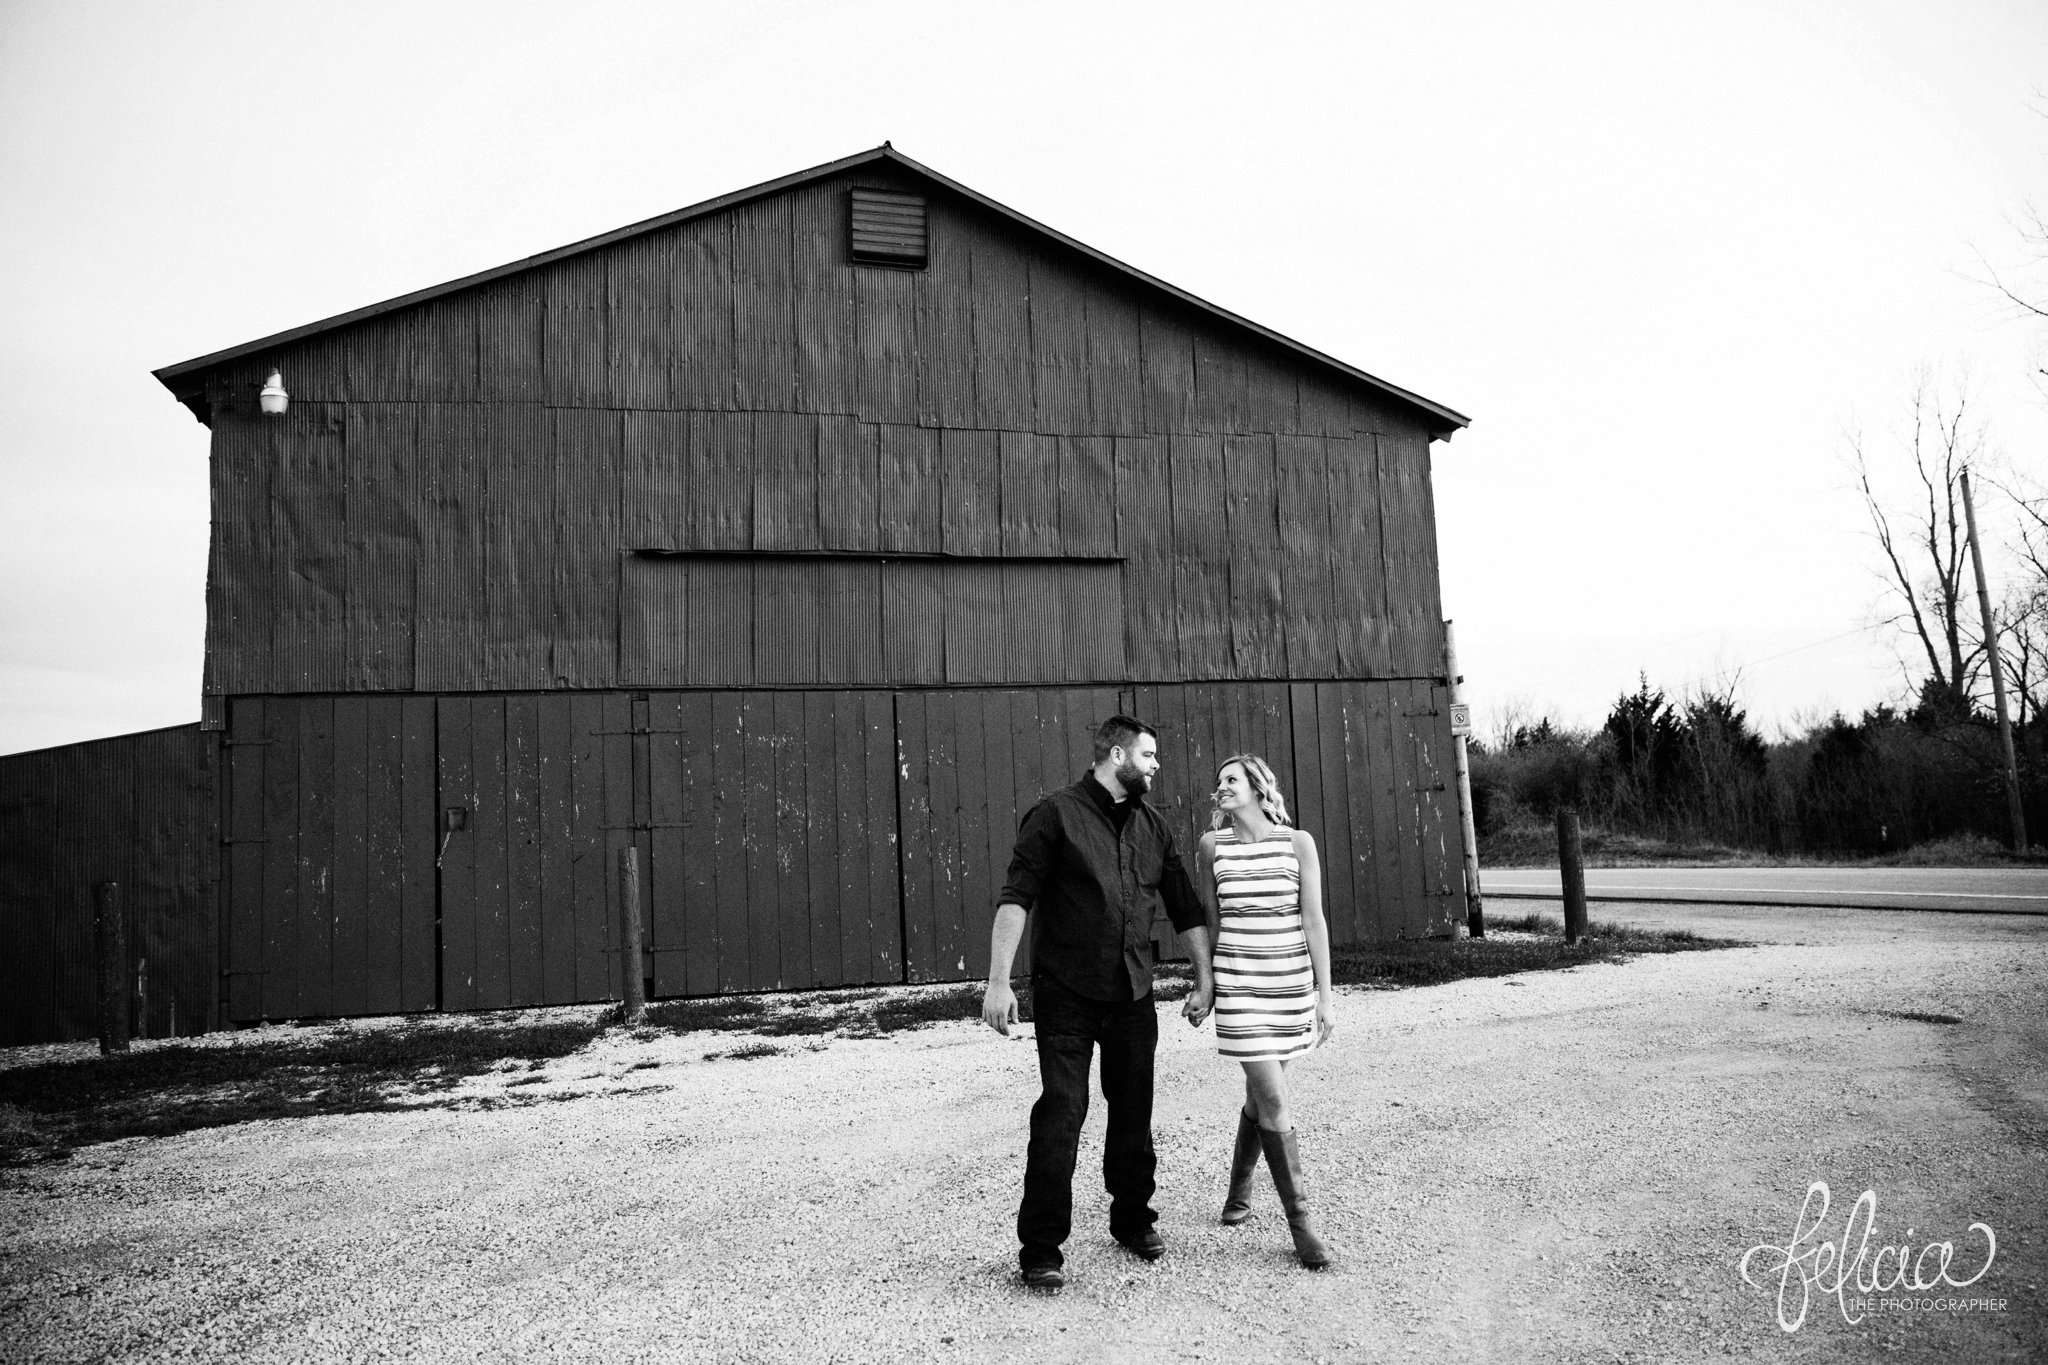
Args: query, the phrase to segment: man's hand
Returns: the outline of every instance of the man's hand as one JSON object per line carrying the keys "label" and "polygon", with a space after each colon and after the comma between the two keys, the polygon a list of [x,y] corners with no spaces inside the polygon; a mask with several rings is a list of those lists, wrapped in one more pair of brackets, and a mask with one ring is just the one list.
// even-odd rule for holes
{"label": "man's hand", "polygon": [[985,990],[982,1011],[983,1022],[996,1031],[1006,1037],[1010,1036],[1011,1026],[1018,1022],[1018,1006],[1014,990],[1006,979],[990,980]]}
{"label": "man's hand", "polygon": [[1200,1026],[1210,1014],[1213,1006],[1213,985],[1204,982],[1194,987],[1184,999],[1182,1012],[1192,1026]]}

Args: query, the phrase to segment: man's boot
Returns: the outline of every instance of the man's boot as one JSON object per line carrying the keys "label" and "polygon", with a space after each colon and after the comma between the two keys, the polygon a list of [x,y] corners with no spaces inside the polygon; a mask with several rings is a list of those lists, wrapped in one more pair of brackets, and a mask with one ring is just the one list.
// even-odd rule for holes
{"label": "man's boot", "polygon": [[1298,1259],[1305,1268],[1319,1269],[1331,1264],[1333,1256],[1313,1227],[1294,1131],[1277,1132],[1260,1127],[1259,1135],[1267,1162],[1286,1215]]}
{"label": "man's boot", "polygon": [[1260,1131],[1253,1116],[1241,1109],[1231,1167],[1229,1188],[1219,1221],[1226,1225],[1237,1225],[1249,1217],[1251,1185],[1258,1165],[1261,1149]]}

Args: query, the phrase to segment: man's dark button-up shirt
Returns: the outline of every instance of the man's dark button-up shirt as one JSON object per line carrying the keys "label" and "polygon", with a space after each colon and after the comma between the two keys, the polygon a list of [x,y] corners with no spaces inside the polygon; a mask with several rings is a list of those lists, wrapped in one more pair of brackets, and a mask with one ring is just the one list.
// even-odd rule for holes
{"label": "man's dark button-up shirt", "polygon": [[1167,821],[1137,795],[1118,803],[1091,772],[1073,785],[1050,794],[1033,807],[1023,820],[999,903],[1020,905],[1032,913],[1033,976],[1046,975],[1083,996],[1103,1001],[1141,999],[1150,993],[1153,963],[1152,924],[1161,905],[1179,933],[1205,923],[1206,915],[1190,883]]}

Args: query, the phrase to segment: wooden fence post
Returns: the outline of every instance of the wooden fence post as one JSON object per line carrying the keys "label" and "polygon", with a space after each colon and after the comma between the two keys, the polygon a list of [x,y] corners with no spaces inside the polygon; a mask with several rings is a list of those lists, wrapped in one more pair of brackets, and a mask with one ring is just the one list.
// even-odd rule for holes
{"label": "wooden fence post", "polygon": [[110,881],[95,884],[93,888],[98,979],[98,1035],[102,1055],[129,1050],[129,985],[125,936],[119,883]]}
{"label": "wooden fence post", "polygon": [[1587,934],[1587,912],[1581,828],[1577,812],[1571,808],[1558,811],[1556,819],[1563,901],[1564,932],[1567,944],[1575,944]]}
{"label": "wooden fence post", "polygon": [[1458,668],[1453,623],[1447,619],[1444,624],[1445,658],[1447,686],[1451,708],[1454,766],[1458,799],[1467,907],[1467,931],[1470,938],[1484,938],[1484,914],[1469,767],[1468,738],[1470,731],[1470,714],[1463,697],[1463,678]]}
{"label": "wooden fence post", "polygon": [[629,845],[620,850],[621,962],[624,1014],[626,1023],[637,1024],[645,1020],[642,935],[640,909],[639,871],[637,847]]}

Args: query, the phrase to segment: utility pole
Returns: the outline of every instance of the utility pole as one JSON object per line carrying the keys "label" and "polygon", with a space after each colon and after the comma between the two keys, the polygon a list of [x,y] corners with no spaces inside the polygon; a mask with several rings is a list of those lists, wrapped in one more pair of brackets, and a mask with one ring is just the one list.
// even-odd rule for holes
{"label": "utility pole", "polygon": [[1463,702],[1463,679],[1458,669],[1452,621],[1444,621],[1445,661],[1451,706],[1454,759],[1463,847],[1464,880],[1466,889],[1468,934],[1473,938],[1484,938],[1484,920],[1467,747],[1471,727],[1469,707]]}
{"label": "utility pole", "polygon": [[2025,853],[2028,841],[2005,686],[1976,522],[1969,471],[1965,469],[1960,476],[1968,535],[1974,567],[1986,652],[1992,678],[1995,710],[2004,759],[2011,842],[2014,852]]}

